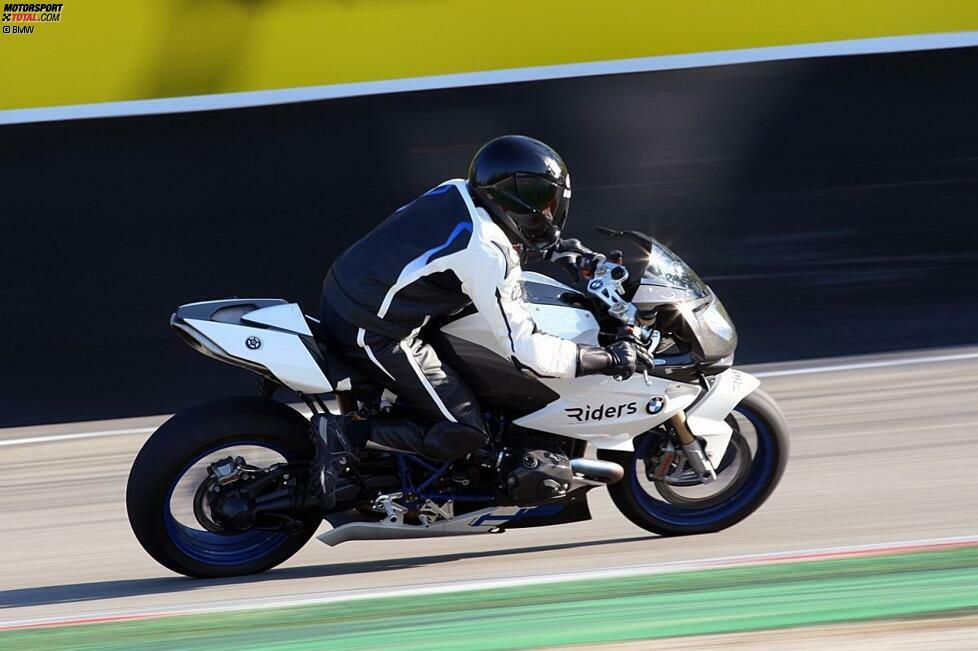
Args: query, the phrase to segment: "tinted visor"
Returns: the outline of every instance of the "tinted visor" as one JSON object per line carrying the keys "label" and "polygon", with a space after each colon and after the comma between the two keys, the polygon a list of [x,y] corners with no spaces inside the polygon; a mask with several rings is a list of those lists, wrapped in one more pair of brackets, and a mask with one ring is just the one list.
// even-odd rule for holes
{"label": "tinted visor", "polygon": [[516,197],[510,197],[516,200],[508,212],[527,241],[538,248],[543,249],[556,243],[565,224],[569,208],[570,194],[569,188],[536,175],[517,173],[515,179]]}

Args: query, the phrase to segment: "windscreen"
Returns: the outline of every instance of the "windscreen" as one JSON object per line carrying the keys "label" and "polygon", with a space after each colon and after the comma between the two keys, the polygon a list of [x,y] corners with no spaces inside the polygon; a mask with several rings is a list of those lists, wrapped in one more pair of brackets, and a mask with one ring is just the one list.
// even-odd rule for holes
{"label": "windscreen", "polygon": [[666,247],[656,240],[651,240],[651,249],[646,269],[643,275],[643,284],[665,285],[674,288],[684,290],[691,299],[705,298],[708,294],[707,287],[700,278],[685,262]]}

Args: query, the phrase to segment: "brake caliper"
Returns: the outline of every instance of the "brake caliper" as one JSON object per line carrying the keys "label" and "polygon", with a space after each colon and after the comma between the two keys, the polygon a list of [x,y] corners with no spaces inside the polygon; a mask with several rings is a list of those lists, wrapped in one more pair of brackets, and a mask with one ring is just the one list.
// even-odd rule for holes
{"label": "brake caliper", "polygon": [[221,486],[227,486],[237,481],[240,477],[242,473],[243,458],[239,456],[235,458],[230,457],[230,456],[212,463],[208,468],[208,475]]}
{"label": "brake caliper", "polygon": [[673,464],[676,458],[676,453],[672,442],[667,440],[659,449],[657,456],[650,457],[646,466],[646,474],[648,479],[654,481],[661,481],[672,470]]}

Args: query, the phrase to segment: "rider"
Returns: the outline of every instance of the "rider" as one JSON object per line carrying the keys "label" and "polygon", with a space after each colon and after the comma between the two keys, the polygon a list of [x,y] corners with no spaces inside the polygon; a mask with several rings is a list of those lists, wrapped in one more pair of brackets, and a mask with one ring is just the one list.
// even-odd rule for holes
{"label": "rider", "polygon": [[422,420],[374,419],[341,422],[327,415],[314,424],[320,480],[327,508],[332,507],[335,470],[325,460],[330,454],[354,452],[369,440],[443,461],[456,460],[487,445],[487,428],[474,392],[418,334],[431,317],[453,314],[473,304],[518,369],[538,377],[565,378],[593,374],[627,377],[651,362],[646,351],[627,338],[605,347],[578,344],[537,330],[520,292],[521,263],[528,254],[592,261],[597,257],[574,240],[560,239],[571,197],[570,177],[563,161],[551,147],[530,137],[507,135],[488,142],[477,152],[470,165],[467,180],[448,180],[396,211],[336,259],[323,282],[320,334],[363,373],[410,405]]}

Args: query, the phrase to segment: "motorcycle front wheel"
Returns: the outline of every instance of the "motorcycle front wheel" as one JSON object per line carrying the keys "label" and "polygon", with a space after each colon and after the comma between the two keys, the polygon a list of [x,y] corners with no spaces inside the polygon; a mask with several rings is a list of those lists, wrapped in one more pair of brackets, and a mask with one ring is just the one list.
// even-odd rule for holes
{"label": "motorcycle front wheel", "polygon": [[208,480],[207,467],[220,459],[240,457],[247,464],[262,467],[311,459],[314,452],[308,433],[308,420],[285,404],[253,396],[216,401],[187,410],[172,417],[152,434],[135,459],[129,477],[126,500],[131,527],[141,545],[159,563],[176,572],[192,577],[229,577],[260,572],[280,564],[297,552],[309,539],[322,521],[320,513],[314,509],[292,515],[302,526],[289,532],[270,526],[231,532],[223,531],[207,518],[203,498]]}
{"label": "motorcycle front wheel", "polygon": [[598,458],[618,463],[625,468],[625,478],[607,487],[613,501],[622,514],[639,527],[664,536],[687,535],[720,531],[736,524],[758,509],[775,489],[787,464],[789,445],[787,426],[780,410],[772,398],[760,388],[742,399],[728,419],[734,431],[728,453],[721,464],[716,480],[710,484],[690,486],[681,482],[673,485],[647,478],[646,467],[656,437],[649,433],[635,439],[635,452],[598,450]]}

